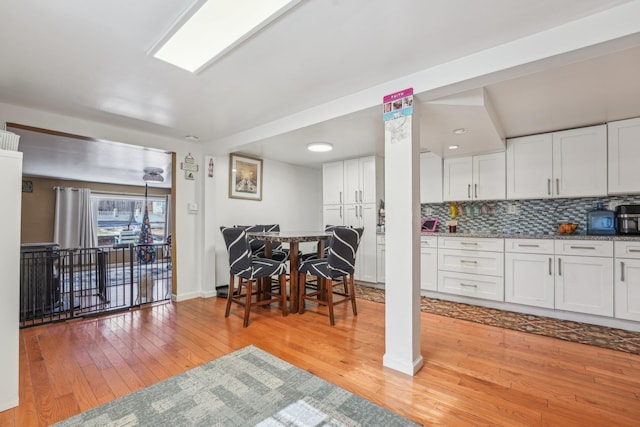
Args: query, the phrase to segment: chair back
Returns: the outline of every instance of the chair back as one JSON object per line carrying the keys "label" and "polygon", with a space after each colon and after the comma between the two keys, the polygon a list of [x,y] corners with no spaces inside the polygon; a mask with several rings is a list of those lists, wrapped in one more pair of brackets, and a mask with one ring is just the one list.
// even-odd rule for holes
{"label": "chair back", "polygon": [[245,229],[241,227],[220,227],[227,249],[229,257],[230,273],[233,275],[245,278],[251,278],[252,274],[252,269],[251,252]]}
{"label": "chair back", "polygon": [[[259,225],[247,226],[243,227],[248,232],[279,232],[280,230],[279,224],[273,224],[269,225]],[[265,251],[265,241],[253,238],[249,239],[252,254],[257,254]],[[272,242],[272,250],[277,250],[281,248],[282,244],[281,242]]]}
{"label": "chair back", "polygon": [[333,229],[333,235],[329,244],[329,251],[327,259],[330,274],[333,278],[345,275],[353,274],[355,266],[356,253],[360,243],[364,228],[358,228],[342,227],[338,226]]}

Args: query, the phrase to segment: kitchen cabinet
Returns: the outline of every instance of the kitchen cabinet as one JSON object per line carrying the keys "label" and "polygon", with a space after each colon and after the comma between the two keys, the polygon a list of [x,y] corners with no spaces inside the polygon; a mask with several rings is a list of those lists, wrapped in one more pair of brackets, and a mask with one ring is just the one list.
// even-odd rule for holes
{"label": "kitchen cabinet", "polygon": [[482,238],[478,239],[450,237],[438,237],[438,273],[437,290],[442,292],[497,301],[504,301],[504,239]]}
{"label": "kitchen cabinet", "polygon": [[420,203],[443,203],[443,162],[441,157],[431,152],[420,153]]}
{"label": "kitchen cabinet", "polygon": [[615,243],[615,295],[614,312],[616,318],[636,321],[640,321],[640,242],[631,242],[619,241]]}
{"label": "kitchen cabinet", "polygon": [[385,283],[385,235],[377,235],[377,283]]}
{"label": "kitchen cabinet", "polygon": [[323,205],[323,225],[344,225],[344,205]]}
{"label": "kitchen cabinet", "polygon": [[613,242],[609,241],[583,240],[556,240],[554,244],[555,258],[555,309],[607,316],[613,316]]}
{"label": "kitchen cabinet", "polygon": [[323,205],[338,205],[343,204],[344,181],[343,172],[343,161],[337,161],[339,162],[326,163],[322,165],[323,173]]}
{"label": "kitchen cabinet", "polygon": [[504,152],[482,155],[445,159],[443,167],[443,200],[448,201],[477,200],[499,200],[505,198],[505,156]]}
{"label": "kitchen cabinet", "polygon": [[508,139],[507,144],[506,164],[507,186],[507,199],[602,196],[607,194],[607,141],[606,124],[544,134]]}
{"label": "kitchen cabinet", "polygon": [[421,262],[420,264],[421,268],[421,277],[420,286],[422,290],[435,291],[437,290],[438,271],[438,259],[437,236],[421,235],[421,242],[420,256]]}
{"label": "kitchen cabinet", "polygon": [[514,303],[554,309],[554,244],[553,240],[529,239],[505,239],[505,301]]}
{"label": "kitchen cabinet", "polygon": [[365,203],[378,203],[377,192],[379,186],[376,181],[377,166],[377,159],[373,156],[354,159],[344,161],[344,204]]}
{"label": "kitchen cabinet", "polygon": [[608,123],[608,194],[625,194],[640,193],[640,179],[638,179],[638,160],[640,156],[640,118],[636,118],[626,120],[611,122]]}
{"label": "kitchen cabinet", "polygon": [[345,225],[355,227],[363,227],[364,230],[356,256],[356,263],[354,276],[356,280],[376,283],[377,279],[377,245],[376,234],[377,212],[376,204],[359,204],[345,205]]}

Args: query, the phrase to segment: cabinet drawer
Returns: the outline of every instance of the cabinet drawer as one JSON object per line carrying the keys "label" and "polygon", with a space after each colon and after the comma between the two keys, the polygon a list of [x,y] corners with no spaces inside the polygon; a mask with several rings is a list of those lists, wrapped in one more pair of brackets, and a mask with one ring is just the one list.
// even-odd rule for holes
{"label": "cabinet drawer", "polygon": [[438,269],[441,270],[467,273],[498,276],[502,277],[504,274],[504,257],[503,253],[472,251],[448,249],[438,249]]}
{"label": "cabinet drawer", "polygon": [[437,236],[427,235],[421,235],[421,247],[424,248],[437,248],[438,245],[437,240]]}
{"label": "cabinet drawer", "polygon": [[454,294],[498,301],[503,301],[504,297],[504,283],[502,277],[482,276],[462,273],[439,271],[438,276],[438,291]]}
{"label": "cabinet drawer", "polygon": [[505,252],[519,253],[546,254],[554,254],[554,240],[534,239],[505,239]]}
{"label": "cabinet drawer", "polygon": [[613,241],[582,240],[554,240],[555,255],[597,256],[598,257],[613,257]]}
{"label": "cabinet drawer", "polygon": [[640,259],[640,241],[615,241],[615,254],[616,258],[629,258]]}
{"label": "cabinet drawer", "polygon": [[475,251],[481,251],[504,252],[504,239],[486,238],[476,238],[454,237],[438,237],[438,247],[445,249],[457,249]]}

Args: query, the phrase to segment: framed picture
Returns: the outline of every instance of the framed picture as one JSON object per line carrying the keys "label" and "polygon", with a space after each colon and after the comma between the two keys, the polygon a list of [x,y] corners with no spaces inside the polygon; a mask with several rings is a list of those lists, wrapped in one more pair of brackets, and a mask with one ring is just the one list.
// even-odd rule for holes
{"label": "framed picture", "polygon": [[233,198],[253,200],[262,200],[262,159],[254,158],[239,154],[233,152],[230,156],[229,177],[229,198]]}

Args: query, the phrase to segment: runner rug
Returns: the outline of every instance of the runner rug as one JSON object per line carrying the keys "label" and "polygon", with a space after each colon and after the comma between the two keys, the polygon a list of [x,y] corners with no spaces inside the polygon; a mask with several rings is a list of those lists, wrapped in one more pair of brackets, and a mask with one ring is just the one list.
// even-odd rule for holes
{"label": "runner rug", "polygon": [[292,365],[254,346],[248,346],[190,370],[55,424],[55,426],[254,426],[417,426],[410,421]]}

